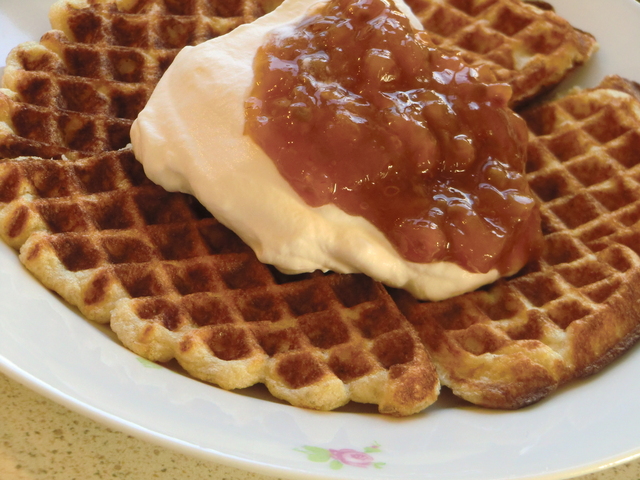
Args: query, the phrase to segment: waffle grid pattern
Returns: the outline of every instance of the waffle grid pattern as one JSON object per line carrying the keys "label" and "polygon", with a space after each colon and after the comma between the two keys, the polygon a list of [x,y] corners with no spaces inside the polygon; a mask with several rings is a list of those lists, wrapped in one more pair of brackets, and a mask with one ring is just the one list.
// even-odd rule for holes
{"label": "waffle grid pattern", "polygon": [[150,360],[165,362],[175,358],[194,376],[231,389],[264,382],[277,397],[308,407],[331,410],[352,400],[378,404],[382,412],[404,416],[419,411],[435,400],[440,385],[423,346],[382,286],[363,276],[344,276],[319,273],[289,277],[259,262],[251,250],[189,196],[168,193],[148,181],[129,149],[84,159],[48,161],[28,157],[0,164],[0,190],[5,208],[0,211],[0,223],[5,241],[21,250],[20,259],[46,286],[58,292],[94,321],[109,323],[127,347]]}
{"label": "waffle grid pattern", "polygon": [[[31,42],[17,47],[9,56],[3,82],[6,89],[0,93],[0,158],[14,158],[20,156],[39,156],[43,158],[59,158],[63,155],[87,156],[124,147],[129,141],[129,129],[133,120],[145,104],[155,85],[180,49],[222,34],[275,8],[279,0],[261,2],[209,0],[170,1],[146,0],[115,2],[108,0],[75,1],[59,0],[52,9],[51,16],[54,30],[45,34],[39,43]],[[561,80],[568,70],[584,62],[596,48],[593,38],[579,32],[550,12],[543,12],[516,0],[449,0],[414,0],[413,6],[438,44],[463,52],[463,57],[472,64],[489,63],[494,67],[499,78],[512,84],[514,91],[513,103],[520,103]]]}
{"label": "waffle grid pattern", "polygon": [[[640,277],[637,191],[640,136],[638,126],[637,103],[617,95],[615,109],[597,107],[611,99],[572,97],[526,114],[533,130],[528,177],[540,200],[546,238],[546,254],[517,277],[459,298],[432,304],[419,303],[402,292],[394,292],[397,305],[382,286],[364,277],[317,273],[291,278],[259,263],[247,247],[188,196],[168,193],[150,183],[126,146],[129,127],[179,48],[221,34],[270,10],[276,4],[216,3],[212,0],[165,1],[61,0],[52,9],[53,30],[40,41],[16,48],[9,58],[0,99],[0,167],[0,236],[20,252],[21,261],[45,284],[96,322],[109,322],[125,346],[150,360],[165,362],[175,357],[193,376],[232,389],[263,382],[275,396],[300,406],[331,410],[351,400],[379,405],[380,412],[404,416],[421,410],[437,399],[440,379],[462,397],[481,405],[510,409],[536,401],[575,376],[591,373],[628,347],[638,336]],[[413,0],[422,19],[441,45],[460,50],[469,62],[492,61],[500,77],[514,86],[514,102],[520,103],[550,86],[593,53],[596,42],[551,14],[513,0]],[[614,87],[633,92],[629,85],[619,81]]]}
{"label": "waffle grid pattern", "polygon": [[20,156],[39,156],[45,158],[60,158],[62,154],[90,155],[122,148],[129,143],[129,130],[132,122],[145,104],[155,85],[180,49],[188,45],[194,45],[223,34],[243,23],[251,21],[264,13],[264,8],[271,8],[267,3],[205,0],[170,1],[148,0],[130,1],[119,9],[113,1],[95,0],[88,2],[59,1],[51,8],[52,31],[46,33],[39,43],[31,42],[16,47],[9,55],[3,81],[4,90],[0,93],[0,158],[14,158]]}
{"label": "waffle grid pattern", "polygon": [[[640,136],[640,98],[612,89],[625,82],[617,78],[608,78],[598,90],[580,92],[524,113],[532,132],[529,149],[528,180],[540,199],[545,248],[541,259],[528,265],[516,278],[499,281],[492,287],[438,304],[418,304],[405,297],[400,300],[411,322],[415,324],[438,368],[442,381],[462,397],[481,405],[504,408],[516,408],[537,400],[573,378],[590,374],[609,362],[640,336],[640,310],[636,300],[640,294],[640,151],[637,147]],[[473,367],[482,372],[468,375]]]}
{"label": "waffle grid pattern", "polygon": [[408,3],[422,22],[426,30],[430,32],[435,43],[445,48],[461,52],[461,56],[470,64],[476,66],[484,64],[492,66],[499,80],[509,83],[513,89],[512,104],[521,104],[561,81],[570,70],[585,62],[597,48],[596,42],[590,35],[576,30],[550,10],[541,10],[538,6],[517,0],[409,0]]}

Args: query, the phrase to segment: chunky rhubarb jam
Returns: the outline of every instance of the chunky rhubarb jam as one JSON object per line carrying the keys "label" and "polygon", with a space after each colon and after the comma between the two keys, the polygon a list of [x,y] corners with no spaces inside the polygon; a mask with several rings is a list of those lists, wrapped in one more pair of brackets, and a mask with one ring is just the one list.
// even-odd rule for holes
{"label": "chunky rhubarb jam", "polygon": [[255,83],[245,106],[246,118],[245,131],[267,154],[297,193],[312,207],[332,203],[351,215],[363,216],[380,229],[403,257],[412,262],[452,261],[472,272],[486,272],[495,268],[507,276],[522,267],[541,239],[538,209],[523,174],[526,154],[527,130],[524,121],[507,107],[512,88],[497,81],[488,67],[470,68],[456,54],[439,49],[424,32],[415,32],[404,15],[386,0],[332,0],[309,14],[299,24],[286,26],[273,32],[257,54],[254,63]]}

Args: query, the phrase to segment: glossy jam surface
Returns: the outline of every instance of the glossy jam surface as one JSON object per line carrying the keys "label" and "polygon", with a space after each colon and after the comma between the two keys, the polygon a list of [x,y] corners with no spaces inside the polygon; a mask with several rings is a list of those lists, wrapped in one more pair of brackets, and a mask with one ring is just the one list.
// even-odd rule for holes
{"label": "glossy jam surface", "polygon": [[297,193],[312,207],[333,203],[351,215],[363,216],[381,230],[404,258],[414,262],[452,261],[473,272],[486,272],[494,268],[507,275],[522,267],[540,239],[538,210],[524,177],[527,131],[524,122],[507,107],[511,92],[510,86],[497,83],[489,69],[471,69],[453,54],[438,49],[423,32],[414,32],[405,16],[383,0],[332,0],[298,24],[277,29],[257,53],[254,64],[255,82],[245,107],[246,118],[245,131],[264,150]]}

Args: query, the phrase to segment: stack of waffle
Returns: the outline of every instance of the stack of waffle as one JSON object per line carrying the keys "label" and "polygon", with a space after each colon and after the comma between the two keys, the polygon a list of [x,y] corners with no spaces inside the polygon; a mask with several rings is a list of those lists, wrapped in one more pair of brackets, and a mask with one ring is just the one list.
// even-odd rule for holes
{"label": "stack of waffle", "polygon": [[[192,375],[232,390],[263,382],[274,395],[295,405],[330,410],[351,401],[377,404],[383,414],[410,415],[436,401],[441,381],[469,401],[493,407],[516,407],[535,401],[575,376],[589,374],[634,342],[640,319],[634,287],[640,260],[634,249],[640,215],[635,167],[640,139],[640,103],[631,84],[614,78],[600,89],[581,93],[525,113],[532,130],[529,151],[529,181],[542,203],[546,253],[516,278],[500,281],[490,288],[438,303],[421,303],[402,292],[391,292],[365,276],[314,273],[289,277],[257,261],[252,251],[189,196],[166,192],[149,181],[127,147],[129,127],[180,47],[220,35],[276,6],[228,1],[116,0],[59,0],[51,11],[54,29],[39,42],[19,46],[9,55],[0,102],[0,204],[0,236],[19,251],[22,262],[41,281],[92,320],[109,324],[126,347],[151,360],[164,362],[174,358]],[[440,44],[461,50],[468,61],[491,63],[501,77],[514,85],[514,104],[522,103],[551,86],[594,53],[595,41],[552,13],[515,0],[423,0],[413,6]]]}

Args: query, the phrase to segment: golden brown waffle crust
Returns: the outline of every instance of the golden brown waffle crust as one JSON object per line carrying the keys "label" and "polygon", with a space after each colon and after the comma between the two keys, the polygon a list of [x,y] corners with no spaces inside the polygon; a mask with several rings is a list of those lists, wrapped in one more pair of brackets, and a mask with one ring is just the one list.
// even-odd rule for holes
{"label": "golden brown waffle crust", "polygon": [[592,35],[576,29],[554,12],[552,8],[541,8],[536,2],[530,3],[517,0],[408,0],[409,4],[438,45],[458,52],[469,63],[474,66],[483,64],[488,65],[496,72],[498,79],[510,84],[513,89],[512,106],[520,106],[547,91],[564,79],[572,70],[586,62],[598,50],[598,44]]}
{"label": "golden brown waffle crust", "polygon": [[345,276],[319,273],[291,278],[259,262],[252,251],[187,195],[166,192],[147,180],[129,148],[88,158],[51,160],[27,157],[0,162],[0,234],[7,243],[20,250],[20,261],[47,287],[54,290],[91,320],[109,324],[126,347],[151,361],[166,362],[175,359],[192,376],[232,390],[263,382],[275,396],[297,406],[330,411],[352,401],[377,404],[381,413],[400,416],[418,413],[436,400],[440,386],[435,369],[417,335],[381,285],[362,275]]}
{"label": "golden brown waffle crust", "polygon": [[[382,413],[410,416],[436,401],[440,386],[438,376],[460,396],[480,405],[512,409],[536,401],[571,379],[598,370],[636,341],[638,335],[636,226],[635,195],[629,183],[639,178],[629,160],[625,166],[630,172],[602,181],[566,169],[589,160],[587,152],[558,162],[560,139],[575,130],[580,146],[596,133],[598,113],[582,118],[561,115],[557,128],[533,110],[528,119],[544,128],[531,137],[529,180],[541,199],[547,239],[546,255],[516,278],[499,282],[492,288],[437,304],[422,304],[400,294],[398,302],[407,316],[402,315],[383,287],[363,277],[314,274],[304,278],[286,278],[256,260],[248,248],[186,196],[169,194],[148,182],[127,148],[129,127],[173,57],[184,46],[222,34],[274,7],[266,2],[244,2],[236,9],[211,12],[211,2],[196,0],[170,3],[148,0],[141,9],[134,0],[58,0],[50,11],[54,29],[37,42],[17,47],[9,57],[0,99],[0,158],[0,236],[20,252],[21,261],[41,281],[92,320],[110,324],[127,348],[156,362],[176,360],[194,376],[231,389],[263,382],[276,397],[307,408],[332,409],[351,401],[376,403]],[[521,104],[557,82],[596,51],[596,41],[555,15],[515,0],[414,0],[421,20],[442,46],[456,50],[470,63],[490,62],[500,79],[514,86],[513,104]],[[605,163],[620,173],[622,143],[634,144],[634,125],[601,144],[609,156]],[[606,99],[626,106],[634,87],[622,80],[611,80]],[[584,222],[565,213],[598,212]],[[626,194],[616,198],[610,184]],[[601,213],[611,220],[598,223]]]}
{"label": "golden brown waffle crust", "polygon": [[530,136],[528,181],[540,200],[545,245],[543,255],[514,278],[501,280],[490,288],[435,304],[420,303],[403,294],[398,294],[399,305],[415,327],[436,364],[442,383],[452,388],[457,395],[479,405],[495,408],[518,408],[539,400],[570,380],[592,374],[611,362],[635,343],[640,335],[640,194],[639,186],[640,106],[637,85],[618,77],[609,77],[597,88],[575,92],[571,95],[523,112],[533,132]]}

